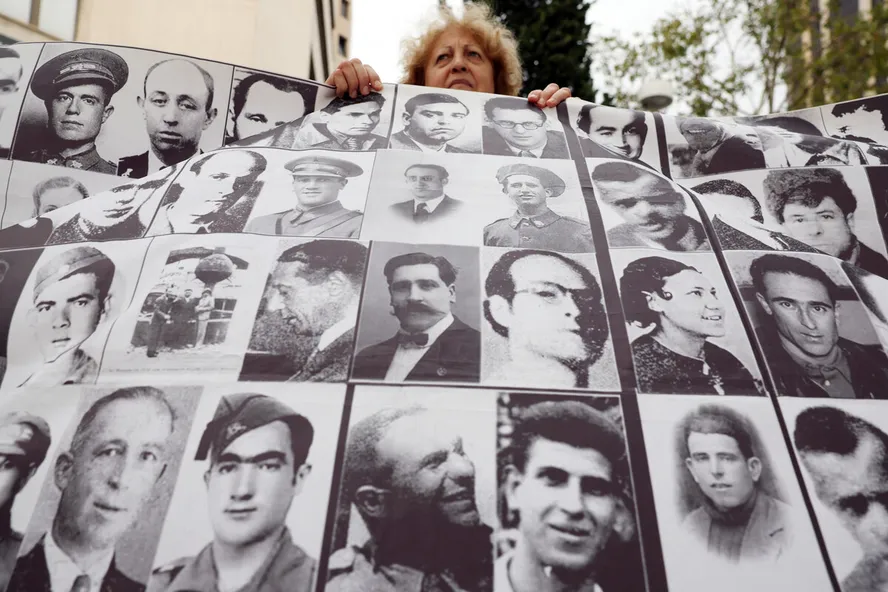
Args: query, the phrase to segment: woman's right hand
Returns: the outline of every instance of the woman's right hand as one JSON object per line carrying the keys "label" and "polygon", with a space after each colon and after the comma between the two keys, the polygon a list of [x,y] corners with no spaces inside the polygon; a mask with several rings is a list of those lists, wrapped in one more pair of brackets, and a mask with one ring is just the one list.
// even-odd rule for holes
{"label": "woman's right hand", "polygon": [[373,91],[381,91],[384,87],[378,75],[372,67],[363,63],[356,58],[342,62],[326,81],[327,85],[336,86],[336,95],[341,98],[346,94],[352,98],[356,98],[359,94],[366,95]]}

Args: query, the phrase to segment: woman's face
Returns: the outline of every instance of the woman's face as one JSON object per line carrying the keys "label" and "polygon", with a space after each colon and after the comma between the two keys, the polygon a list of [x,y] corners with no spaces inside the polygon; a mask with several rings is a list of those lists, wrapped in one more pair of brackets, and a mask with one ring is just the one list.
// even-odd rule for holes
{"label": "woman's face", "polygon": [[715,289],[709,281],[700,273],[694,270],[683,270],[677,274],[667,278],[661,291],[672,295],[671,299],[663,299],[657,293],[653,295],[650,305],[653,310],[663,315],[664,319],[673,325],[690,333],[707,337],[717,337],[724,336],[726,332],[724,322],[724,309],[719,300]]}
{"label": "woman's face", "polygon": [[425,87],[448,88],[489,93],[495,93],[495,85],[493,65],[474,36],[470,32],[452,26],[441,34],[433,45],[425,66]]}

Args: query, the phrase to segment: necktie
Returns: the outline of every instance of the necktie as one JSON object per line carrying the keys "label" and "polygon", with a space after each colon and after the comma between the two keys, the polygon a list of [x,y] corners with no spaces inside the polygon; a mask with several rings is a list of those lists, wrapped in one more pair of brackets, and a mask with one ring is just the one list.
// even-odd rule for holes
{"label": "necktie", "polygon": [[428,208],[426,204],[422,203],[417,206],[417,207],[414,213],[414,221],[417,223],[422,223],[427,221],[429,217],[430,213]]}
{"label": "necktie", "polygon": [[89,592],[91,583],[88,575],[82,574],[76,577],[71,588],[70,592]]}
{"label": "necktie", "polygon": [[518,153],[520,157],[531,158],[538,158],[533,153],[527,150],[522,150]]}
{"label": "necktie", "polygon": [[399,342],[406,345],[410,345],[410,344],[422,347],[426,346],[428,344],[429,336],[424,333],[409,334],[405,333],[401,333],[399,337]]}
{"label": "necktie", "polygon": [[350,150],[359,150],[360,147],[357,138],[350,136],[345,139],[345,147]]}

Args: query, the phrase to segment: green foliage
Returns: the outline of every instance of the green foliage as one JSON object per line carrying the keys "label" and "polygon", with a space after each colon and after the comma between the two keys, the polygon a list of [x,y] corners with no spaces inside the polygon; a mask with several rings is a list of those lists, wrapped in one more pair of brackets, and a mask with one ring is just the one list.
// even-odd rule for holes
{"label": "green foliage", "polygon": [[[598,94],[594,87],[591,75],[592,58],[591,60],[590,26],[586,21],[586,15],[593,0],[486,0],[503,23],[513,31],[518,39],[520,56],[524,69],[524,84],[521,93],[526,94],[535,89],[542,89],[552,82],[571,88],[574,96],[595,102]],[[604,104],[612,104],[611,97],[604,95],[600,101]]]}

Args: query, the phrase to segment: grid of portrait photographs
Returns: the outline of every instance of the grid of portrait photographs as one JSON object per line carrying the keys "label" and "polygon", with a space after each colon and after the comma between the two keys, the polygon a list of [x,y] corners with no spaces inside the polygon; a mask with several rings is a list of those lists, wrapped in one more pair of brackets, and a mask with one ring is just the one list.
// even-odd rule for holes
{"label": "grid of portrait photographs", "polygon": [[787,113],[747,117],[682,117],[593,104],[576,98],[542,110],[522,98],[392,84],[351,100],[316,82],[188,57],[122,47],[61,43],[0,47],[0,67],[12,82],[0,95],[0,486],[0,591],[207,590],[554,592],[811,590],[861,592],[888,589],[888,331],[888,100],[879,96]]}

